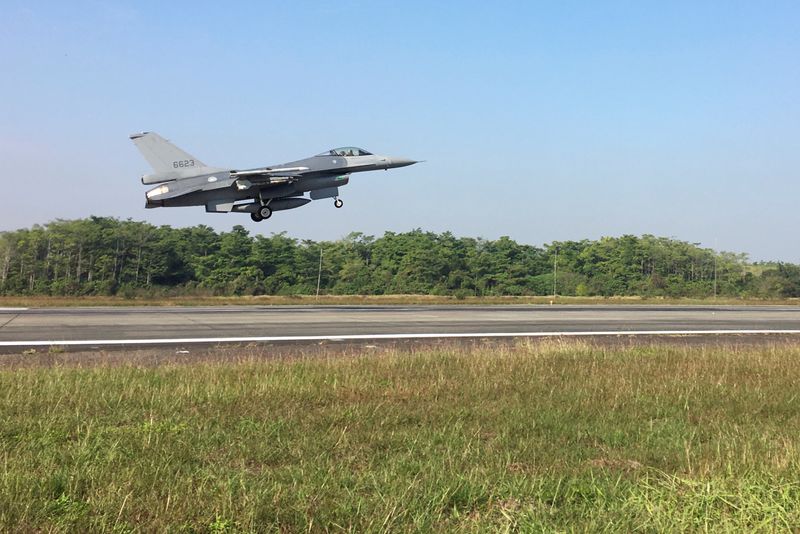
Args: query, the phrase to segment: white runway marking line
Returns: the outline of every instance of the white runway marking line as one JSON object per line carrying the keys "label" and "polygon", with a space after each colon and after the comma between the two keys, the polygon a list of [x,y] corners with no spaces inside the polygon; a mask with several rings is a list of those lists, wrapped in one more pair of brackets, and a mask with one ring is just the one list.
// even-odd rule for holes
{"label": "white runway marking line", "polygon": [[12,312],[27,311],[29,308],[20,307],[16,308],[10,308],[12,307],[6,308],[0,307],[0,313],[5,312]]}
{"label": "white runway marking line", "polygon": [[67,346],[122,345],[152,345],[234,343],[257,342],[330,341],[387,340],[420,339],[496,338],[588,337],[597,336],[658,336],[693,335],[765,334],[795,335],[800,334],[800,330],[775,330],[752,329],[748,330],[670,330],[606,331],[556,332],[447,333],[371,334],[300,336],[271,336],[200,338],[131,339],[22,341],[0,341],[0,347],[27,346]]}

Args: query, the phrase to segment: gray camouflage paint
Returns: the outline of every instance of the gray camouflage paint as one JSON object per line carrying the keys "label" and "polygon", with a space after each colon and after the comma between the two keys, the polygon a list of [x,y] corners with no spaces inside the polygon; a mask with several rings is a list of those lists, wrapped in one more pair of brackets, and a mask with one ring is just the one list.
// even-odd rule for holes
{"label": "gray camouflage paint", "polygon": [[[347,184],[351,173],[391,169],[415,164],[415,160],[369,154],[355,147],[347,147],[348,152],[356,155],[333,154],[335,149],[319,155],[278,165],[254,169],[240,170],[209,167],[152,131],[129,136],[156,173],[141,177],[144,184],[161,184],[146,192],[146,207],[205,206],[207,212],[249,212],[254,220],[260,220],[259,212],[265,205],[271,209],[266,212],[294,209],[314,200],[338,197],[338,188]],[[308,191],[310,198],[304,196]]]}

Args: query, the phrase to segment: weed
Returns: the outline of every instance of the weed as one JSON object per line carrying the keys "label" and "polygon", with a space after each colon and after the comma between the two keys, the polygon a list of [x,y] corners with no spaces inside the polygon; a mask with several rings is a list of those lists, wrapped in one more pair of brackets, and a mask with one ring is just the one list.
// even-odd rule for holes
{"label": "weed", "polygon": [[313,359],[259,359],[257,347],[240,347],[236,361],[154,366],[35,367],[0,370],[0,468],[0,531],[188,530],[221,532],[280,530],[414,531],[721,530],[792,530],[800,526],[800,396],[800,346],[723,347],[647,346],[624,348],[555,342],[396,351]]}

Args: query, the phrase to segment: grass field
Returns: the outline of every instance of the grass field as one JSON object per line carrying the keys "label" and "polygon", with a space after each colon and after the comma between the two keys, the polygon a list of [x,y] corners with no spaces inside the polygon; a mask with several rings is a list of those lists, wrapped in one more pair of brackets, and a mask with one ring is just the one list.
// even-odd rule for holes
{"label": "grass field", "polygon": [[187,296],[140,298],[126,298],[119,296],[92,296],[76,297],[54,296],[0,296],[0,307],[63,307],[86,306],[211,306],[234,305],[431,305],[454,304],[466,305],[539,304],[561,304],[590,305],[594,304],[633,305],[649,304],[656,305],[769,305],[799,306],[800,302],[798,298],[771,299],[708,298],[704,299],[686,298],[605,297],[537,296],[458,297],[427,295],[323,295],[317,297],[310,295],[280,296],[265,295],[261,296]]}
{"label": "grass field", "polygon": [[285,359],[269,357],[267,348],[227,349],[227,361],[138,366],[100,363],[89,366],[13,366],[0,369],[0,531],[344,531],[699,531],[767,531],[800,529],[800,347],[794,345],[716,348],[676,346],[605,347],[557,342],[549,343],[410,350],[363,348],[364,353]]}

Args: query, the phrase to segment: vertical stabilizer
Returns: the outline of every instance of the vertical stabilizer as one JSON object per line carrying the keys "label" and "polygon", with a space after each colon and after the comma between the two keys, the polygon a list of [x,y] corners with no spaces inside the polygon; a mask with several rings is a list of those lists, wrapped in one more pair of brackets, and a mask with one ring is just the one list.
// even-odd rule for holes
{"label": "vertical stabilizer", "polygon": [[145,132],[131,135],[131,139],[157,174],[171,174],[176,173],[182,175],[203,173],[201,169],[208,166],[190,154],[182,150],[156,133],[152,132]]}

